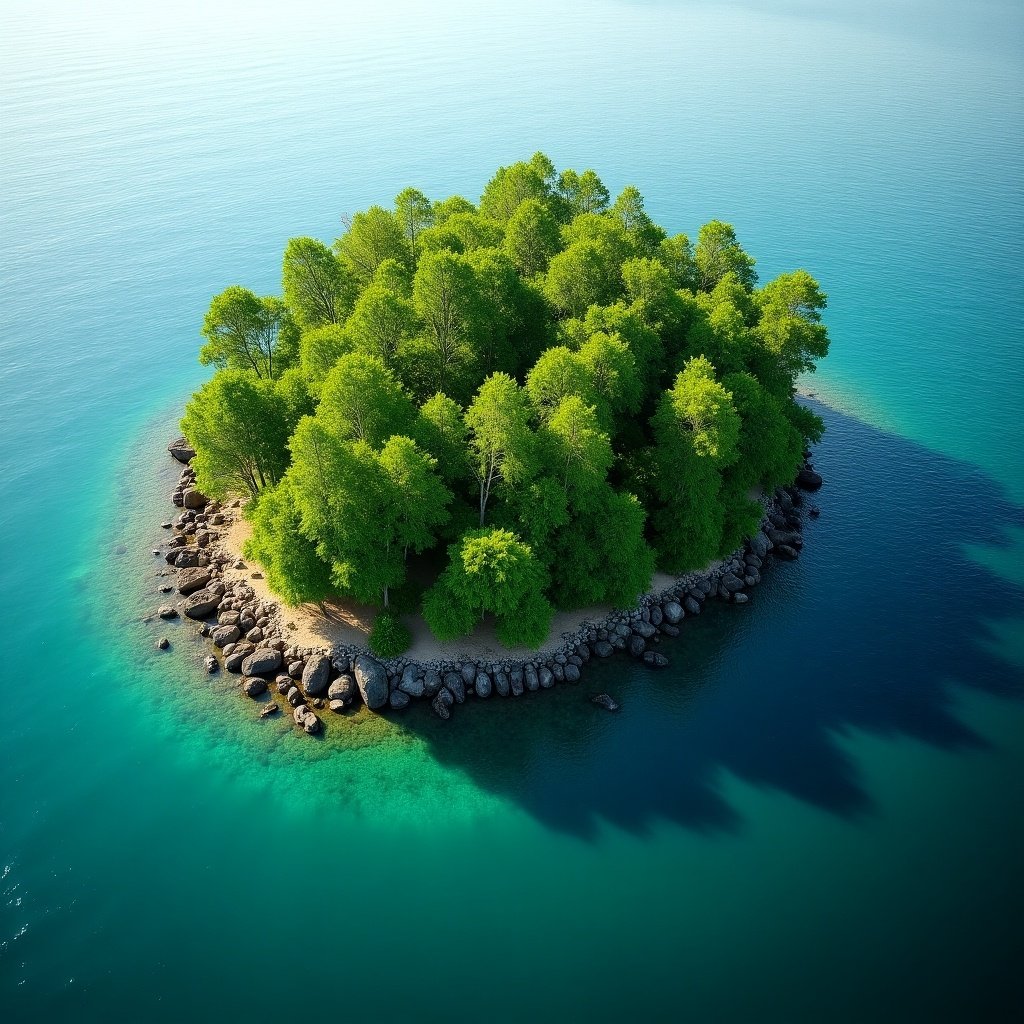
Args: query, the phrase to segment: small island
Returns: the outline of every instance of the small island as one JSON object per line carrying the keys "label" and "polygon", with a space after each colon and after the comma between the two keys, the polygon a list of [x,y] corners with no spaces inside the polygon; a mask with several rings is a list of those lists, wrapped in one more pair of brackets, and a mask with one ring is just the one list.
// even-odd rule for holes
{"label": "small island", "polygon": [[[510,695],[576,681],[587,660],[623,649],[655,668],[668,662],[653,646],[712,596],[744,604],[770,550],[787,559],[799,551],[800,492],[822,483],[806,459],[824,429],[820,418],[795,399],[797,378],[828,353],[824,292],[805,269],[782,274],[762,286],[731,225],[711,220],[695,237],[668,234],[647,215],[641,193],[630,185],[614,201],[594,170],[560,172],[541,154],[496,171],[476,205],[458,195],[434,202],[414,188],[350,218],[332,248],[312,238],[292,238],[284,252],[282,297],[262,297],[233,285],[214,298],[203,322],[200,360],[217,371],[189,401],[172,454],[187,465],[173,499],[182,508],[167,555],[190,618],[213,619],[202,627],[250,697],[262,696],[271,677],[308,733],[320,730],[311,706],[395,708],[426,696],[442,718],[469,693]],[[303,645],[289,634],[289,606],[329,619],[357,607],[364,641]],[[502,649],[483,664],[454,656],[483,627]],[[435,658],[403,658],[417,630],[431,633]]]}

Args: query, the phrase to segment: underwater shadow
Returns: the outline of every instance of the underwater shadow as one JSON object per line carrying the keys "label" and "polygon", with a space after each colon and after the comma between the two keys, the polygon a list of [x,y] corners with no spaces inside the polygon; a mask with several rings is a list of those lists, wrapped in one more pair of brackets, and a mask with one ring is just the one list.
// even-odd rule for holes
{"label": "underwater shadow", "polygon": [[[463,772],[485,790],[507,797],[552,828],[591,839],[604,821],[640,835],[664,820],[706,833],[728,833],[742,827],[742,816],[723,793],[727,774],[851,820],[872,813],[872,798],[842,739],[852,731],[914,739],[951,752],[983,748],[987,741],[957,716],[958,687],[1019,701],[1024,695],[1021,668],[1002,656],[993,640],[999,622],[1024,618],[1024,591],[1019,576],[1001,575],[967,555],[966,545],[1006,549],[1008,527],[1024,527],[1024,512],[982,471],[815,403],[829,429],[814,458],[827,483],[813,499],[823,515],[805,522],[806,547],[798,563],[774,563],[746,606],[716,606],[685,624],[682,637],[661,643],[673,664],[662,673],[649,672],[623,656],[588,669],[581,683],[513,701],[494,699],[456,710],[451,722],[441,722],[420,707],[401,720],[404,727],[424,740],[439,763]],[[609,690],[624,707],[614,716],[589,703],[588,695]]]}

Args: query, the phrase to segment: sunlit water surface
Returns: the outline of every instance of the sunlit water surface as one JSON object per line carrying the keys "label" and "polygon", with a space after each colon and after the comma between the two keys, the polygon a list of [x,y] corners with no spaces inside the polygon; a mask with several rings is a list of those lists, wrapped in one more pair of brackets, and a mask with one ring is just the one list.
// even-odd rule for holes
{"label": "sunlit water surface", "polygon": [[[1012,3],[616,3],[393,6],[371,11],[311,4],[137,6],[5,3],[0,19],[0,594],[9,701],[0,726],[0,1020],[288,1019],[304,1011],[357,1020],[533,1020],[868,1021],[1011,1020],[1020,1006],[1024,776],[1024,526],[1021,45],[1021,11]],[[152,546],[174,470],[161,454],[186,396],[200,381],[197,328],[210,295],[233,281],[273,292],[289,235],[336,236],[343,216],[415,184],[431,195],[477,194],[492,169],[542,148],[561,166],[597,167],[613,191],[635,181],[658,222],[690,233],[712,216],[734,222],[764,277],[806,265],[829,291],[833,354],[809,386],[827,399],[828,436],[815,457],[827,480],[801,561],[773,570],[746,608],[721,608],[688,625],[662,675],[615,661],[546,696],[470,707],[445,726],[421,708],[390,720],[363,715],[310,742],[280,721],[259,722],[228,680],[201,677],[186,627],[142,624],[158,597]],[[624,707],[609,717],[584,699],[604,688]],[[171,627],[172,652],[158,655],[152,640]]]}

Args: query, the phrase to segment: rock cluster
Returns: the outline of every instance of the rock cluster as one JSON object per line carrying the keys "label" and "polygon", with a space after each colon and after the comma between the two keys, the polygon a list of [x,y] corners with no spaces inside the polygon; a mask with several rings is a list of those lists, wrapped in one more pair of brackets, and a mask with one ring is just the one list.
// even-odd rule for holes
{"label": "rock cluster", "polygon": [[[622,652],[653,669],[665,668],[670,660],[658,649],[663,637],[677,638],[684,620],[699,615],[709,600],[745,605],[770,557],[787,560],[797,559],[802,548],[801,517],[804,490],[819,490],[823,481],[807,460],[793,486],[780,488],[766,500],[762,527],[740,550],[714,568],[680,577],[661,593],[645,595],[633,610],[615,612],[600,622],[583,622],[574,632],[563,634],[560,650],[530,659],[414,661],[402,658],[381,662],[363,648],[338,644],[332,650],[304,648],[290,644],[277,602],[261,602],[244,580],[227,581],[223,569],[244,564],[219,546],[220,528],[230,524],[240,502],[227,509],[198,491],[190,462],[194,454],[182,438],[167,446],[173,457],[186,464],[171,500],[182,512],[165,527],[171,531],[161,552],[177,573],[176,589],[182,601],[178,606],[162,605],[157,614],[168,620],[183,616],[201,622],[200,632],[211,641],[215,652],[204,656],[205,671],[213,673],[220,667],[241,677],[239,691],[252,700],[265,699],[259,717],[269,717],[277,708],[274,692],[292,708],[294,725],[313,736],[324,727],[313,707],[342,715],[362,701],[370,710],[402,710],[415,700],[426,700],[439,718],[449,719],[454,708],[470,699],[515,698],[559,685],[578,683],[586,663]],[[618,703],[606,693],[591,698],[598,706],[617,711]]]}

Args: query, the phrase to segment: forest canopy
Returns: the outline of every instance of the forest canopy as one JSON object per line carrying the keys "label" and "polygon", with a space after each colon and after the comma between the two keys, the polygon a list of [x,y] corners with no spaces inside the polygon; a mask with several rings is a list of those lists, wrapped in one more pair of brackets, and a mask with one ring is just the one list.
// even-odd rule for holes
{"label": "forest canopy", "polygon": [[492,615],[503,644],[537,646],[545,640],[555,609],[631,604],[647,589],[656,568],[678,575],[734,550],[760,523],[759,493],[793,480],[806,443],[819,439],[823,423],[794,399],[796,379],[827,354],[826,295],[805,269],[783,274],[762,285],[731,224],[711,220],[695,236],[669,235],[648,216],[639,190],[629,185],[615,200],[594,171],[560,171],[541,153],[498,170],[476,204],[458,195],[435,201],[414,188],[352,217],[331,247],[313,238],[291,238],[284,251],[281,296],[260,296],[236,284],[214,297],[203,322],[200,360],[218,370],[189,401],[181,427],[197,452],[194,464],[200,489],[218,499],[244,493],[253,533],[245,551],[264,565],[269,585],[290,604],[344,597],[375,605],[390,617],[418,609],[441,641],[467,635],[484,615]]}

